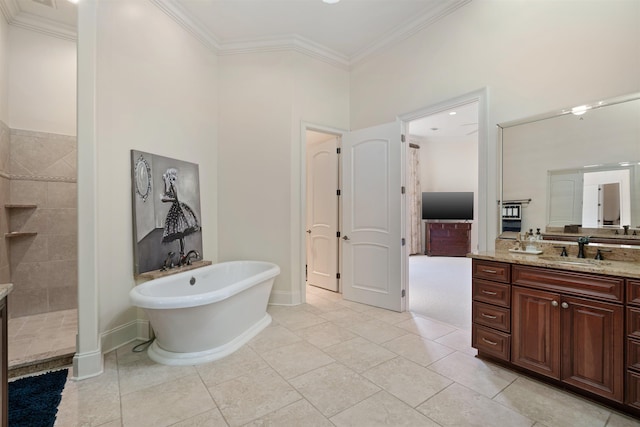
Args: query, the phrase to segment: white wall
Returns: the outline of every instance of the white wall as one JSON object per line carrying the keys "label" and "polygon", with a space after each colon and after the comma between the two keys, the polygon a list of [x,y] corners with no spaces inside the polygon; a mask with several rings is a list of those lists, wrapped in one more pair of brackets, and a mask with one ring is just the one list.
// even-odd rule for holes
{"label": "white wall", "polygon": [[640,3],[635,0],[606,1],[602,0],[576,2],[562,1],[548,2],[485,0],[472,2],[412,37],[354,68],[351,73],[351,127],[356,129],[391,121],[397,115],[447,100],[488,86],[489,155],[487,160],[488,194],[483,195],[488,201],[488,244],[492,246],[497,227],[496,190],[496,124],[584,102],[639,91],[640,57],[638,53]]}
{"label": "white wall", "polygon": [[281,303],[295,303],[299,297],[302,258],[299,245],[303,225],[300,220],[302,206],[301,185],[304,181],[301,172],[302,152],[301,121],[343,128],[348,126],[348,73],[344,71],[295,52],[270,52],[220,57],[219,202],[219,260],[260,259],[274,262],[280,266],[282,272],[275,282],[271,301]]}
{"label": "white wall", "polygon": [[10,82],[8,102],[9,106],[9,126],[13,128],[76,136],[76,42],[60,39],[10,25],[9,34],[9,78]]}
{"label": "white wall", "polygon": [[[95,97],[95,132],[96,170],[80,169],[80,173],[93,174],[78,177],[87,181],[95,180],[96,214],[95,246],[97,261],[96,270],[99,322],[99,332],[104,335],[135,321],[137,313],[129,301],[129,291],[134,286],[131,190],[131,171],[130,150],[135,149],[199,164],[204,259],[217,261],[217,57],[149,1],[97,2],[96,88]],[[79,205],[95,195],[87,193],[86,188],[80,195]],[[80,228],[80,239],[91,238],[91,230]],[[96,284],[80,282],[80,287],[92,287]],[[83,149],[83,140],[79,137],[79,151]]]}
{"label": "white wall", "polygon": [[1,121],[8,125],[8,87],[9,89],[8,80],[9,80],[8,73],[9,62],[8,61],[8,48],[9,26],[3,15],[0,14],[0,121]]}

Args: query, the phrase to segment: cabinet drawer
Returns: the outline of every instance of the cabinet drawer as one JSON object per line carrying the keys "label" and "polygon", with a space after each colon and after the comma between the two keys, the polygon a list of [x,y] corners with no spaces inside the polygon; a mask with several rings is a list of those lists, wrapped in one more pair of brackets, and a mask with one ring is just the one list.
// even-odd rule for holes
{"label": "cabinet drawer", "polygon": [[480,279],[472,279],[472,292],[474,300],[509,308],[511,301],[511,285],[493,282]]}
{"label": "cabinet drawer", "polygon": [[633,305],[640,306],[640,281],[636,280],[627,280],[627,304]]}
{"label": "cabinet drawer", "polygon": [[472,315],[473,322],[479,324],[503,331],[504,332],[510,332],[511,323],[510,318],[510,310],[507,308],[498,307],[478,302],[473,302]]}
{"label": "cabinet drawer", "polygon": [[635,338],[640,339],[640,308],[627,307],[627,323],[626,328],[627,336]]}
{"label": "cabinet drawer", "polygon": [[636,370],[640,373],[640,342],[632,339],[627,339],[627,368]]}
{"label": "cabinet drawer", "polygon": [[514,265],[512,273],[513,277],[512,284],[564,293],[589,297],[607,301],[619,302],[623,303],[624,287],[624,279],[617,277],[585,273],[572,272],[543,268],[518,265]]}
{"label": "cabinet drawer", "polygon": [[626,404],[640,410],[640,374],[633,372],[629,371],[627,372],[626,391],[626,395],[625,402]]}
{"label": "cabinet drawer", "polygon": [[478,350],[478,351],[509,362],[510,358],[511,338],[509,334],[504,333],[474,324],[472,327],[472,346]]}
{"label": "cabinet drawer", "polygon": [[511,265],[507,263],[473,259],[472,274],[474,278],[488,279],[505,283],[509,283],[511,278]]}

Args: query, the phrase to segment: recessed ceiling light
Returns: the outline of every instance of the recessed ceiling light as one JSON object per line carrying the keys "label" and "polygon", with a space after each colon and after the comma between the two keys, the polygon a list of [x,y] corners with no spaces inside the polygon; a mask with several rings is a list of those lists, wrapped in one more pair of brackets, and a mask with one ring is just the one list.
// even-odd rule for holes
{"label": "recessed ceiling light", "polygon": [[592,108],[591,106],[587,105],[582,105],[580,106],[574,107],[571,109],[571,113],[578,116],[586,113],[587,111],[588,110]]}
{"label": "recessed ceiling light", "polygon": [[323,0],[324,3],[329,4],[335,4],[339,2],[341,0]]}
{"label": "recessed ceiling light", "polygon": [[458,113],[454,111],[452,111],[448,113],[450,114],[448,115],[455,115]]}
{"label": "recessed ceiling light", "polygon": [[77,4],[79,0],[66,0],[69,2],[75,4]]}

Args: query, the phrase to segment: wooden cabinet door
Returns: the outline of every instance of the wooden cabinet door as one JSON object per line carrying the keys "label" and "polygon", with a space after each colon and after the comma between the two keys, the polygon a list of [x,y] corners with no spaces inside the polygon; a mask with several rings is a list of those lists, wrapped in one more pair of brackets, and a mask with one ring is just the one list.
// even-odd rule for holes
{"label": "wooden cabinet door", "polygon": [[624,387],[623,381],[624,375],[624,312],[622,306],[578,298],[563,296],[561,304],[563,340],[562,345],[562,381],[589,391],[607,398],[622,402]]}
{"label": "wooden cabinet door", "polygon": [[512,286],[512,363],[530,370],[556,379],[560,379],[560,309],[559,304],[561,299],[559,294],[514,286]]}

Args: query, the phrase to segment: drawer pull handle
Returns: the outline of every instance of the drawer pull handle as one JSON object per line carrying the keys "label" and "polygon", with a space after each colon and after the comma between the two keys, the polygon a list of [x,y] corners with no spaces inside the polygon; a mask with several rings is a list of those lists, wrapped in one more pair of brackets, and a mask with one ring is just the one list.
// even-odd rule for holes
{"label": "drawer pull handle", "polygon": [[557,307],[558,306],[558,302],[554,300],[551,302],[551,304],[553,307]]}
{"label": "drawer pull handle", "polygon": [[494,296],[497,295],[497,292],[488,291],[483,289],[483,290],[480,291],[485,294]]}
{"label": "drawer pull handle", "polygon": [[487,338],[482,338],[483,341],[489,344],[494,346],[497,345],[497,342],[495,342],[485,339]]}
{"label": "drawer pull handle", "polygon": [[492,274],[497,274],[497,272],[498,271],[494,270],[483,269],[482,272]]}
{"label": "drawer pull handle", "polygon": [[497,317],[498,316],[490,315],[489,315],[485,313],[481,313],[481,316],[487,318],[492,319],[496,319]]}
{"label": "drawer pull handle", "polygon": [[565,302],[562,302],[561,306],[563,309],[567,309],[569,306],[569,304]]}

